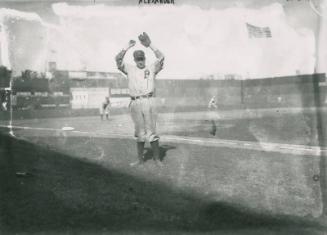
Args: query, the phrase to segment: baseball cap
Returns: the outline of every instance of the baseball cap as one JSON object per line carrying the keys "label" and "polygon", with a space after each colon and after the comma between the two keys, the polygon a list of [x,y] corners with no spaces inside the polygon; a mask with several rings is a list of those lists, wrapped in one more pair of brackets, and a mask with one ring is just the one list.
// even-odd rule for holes
{"label": "baseball cap", "polygon": [[133,55],[135,60],[139,61],[140,60],[144,60],[145,59],[145,55],[144,51],[140,50],[135,50],[137,51],[134,51]]}

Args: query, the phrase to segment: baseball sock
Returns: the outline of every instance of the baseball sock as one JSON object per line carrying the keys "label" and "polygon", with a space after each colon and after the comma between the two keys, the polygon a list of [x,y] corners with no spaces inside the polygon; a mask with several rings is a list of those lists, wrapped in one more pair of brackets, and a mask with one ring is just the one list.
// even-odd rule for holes
{"label": "baseball sock", "polygon": [[140,161],[144,161],[143,156],[144,152],[144,148],[145,142],[137,142],[137,150],[138,158]]}
{"label": "baseball sock", "polygon": [[152,148],[153,153],[153,157],[155,161],[160,161],[160,156],[159,145],[159,141],[157,140],[155,141],[154,141],[150,143]]}

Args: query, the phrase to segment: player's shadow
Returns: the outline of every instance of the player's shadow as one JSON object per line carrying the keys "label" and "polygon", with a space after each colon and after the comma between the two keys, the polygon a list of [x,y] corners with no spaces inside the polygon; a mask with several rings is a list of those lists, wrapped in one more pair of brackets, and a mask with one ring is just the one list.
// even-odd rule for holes
{"label": "player's shadow", "polygon": [[[160,155],[160,160],[163,161],[166,156],[167,151],[173,149],[177,148],[175,146],[167,145],[162,145],[159,147]],[[145,149],[144,160],[147,161],[153,159],[153,149],[152,151],[151,147],[146,147]]]}

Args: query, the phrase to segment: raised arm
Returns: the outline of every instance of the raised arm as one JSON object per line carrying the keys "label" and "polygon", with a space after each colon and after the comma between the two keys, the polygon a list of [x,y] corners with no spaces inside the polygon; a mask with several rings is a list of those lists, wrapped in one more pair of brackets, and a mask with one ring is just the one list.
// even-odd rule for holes
{"label": "raised arm", "polygon": [[164,59],[164,54],[153,45],[153,43],[151,43],[149,47],[151,48],[155,55],[158,60],[163,61]]}
{"label": "raised arm", "polygon": [[130,40],[128,44],[129,45],[127,45],[117,54],[115,58],[116,62],[117,68],[125,74],[127,74],[127,71],[125,70],[123,60],[125,55],[128,50],[136,44],[137,43],[133,40]]}
{"label": "raised arm", "polygon": [[155,63],[155,72],[156,74],[160,72],[163,68],[164,62],[164,58],[165,58],[162,52],[156,48],[153,44],[152,42],[149,47],[151,48],[155,55],[158,60]]}
{"label": "raised arm", "polygon": [[151,41],[151,40],[147,33],[143,32],[143,34],[139,35],[139,39],[142,45],[143,45],[146,47],[150,47],[151,49],[154,53],[157,59],[157,60],[155,63],[155,72],[156,74],[160,72],[162,70],[164,62],[164,57],[163,53],[156,48]]}

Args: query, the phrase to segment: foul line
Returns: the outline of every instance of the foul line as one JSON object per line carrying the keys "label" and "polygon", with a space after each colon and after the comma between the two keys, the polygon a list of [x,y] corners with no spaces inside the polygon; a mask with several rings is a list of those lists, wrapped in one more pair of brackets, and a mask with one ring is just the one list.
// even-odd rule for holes
{"label": "foul line", "polygon": [[[161,142],[170,142],[184,144],[193,144],[202,146],[215,147],[224,147],[236,149],[244,149],[260,151],[265,152],[276,152],[286,154],[302,155],[315,156],[327,155],[327,148],[321,148],[318,146],[298,145],[275,143],[259,142],[255,142],[235,140],[219,139],[195,137],[191,137],[171,135],[165,135],[160,138]],[[84,135],[90,137],[122,138],[125,139],[135,139],[132,135],[128,134],[110,133],[94,133],[90,132],[73,130],[67,131],[61,129],[49,128],[43,128],[18,126],[14,126],[0,125],[0,127],[4,128],[8,128],[28,130],[54,131],[59,132],[63,132],[72,135],[76,134],[80,136],[80,135]]]}
{"label": "foul line", "polygon": [[203,138],[187,137],[177,136],[164,136],[160,139],[169,142],[189,144],[195,144],[203,146],[214,147],[223,147],[240,149],[244,149],[260,151],[265,152],[276,152],[286,154],[302,155],[315,156],[327,155],[327,148],[321,148],[317,146],[295,145],[275,143],[258,142],[254,142],[234,140],[219,139]]}

